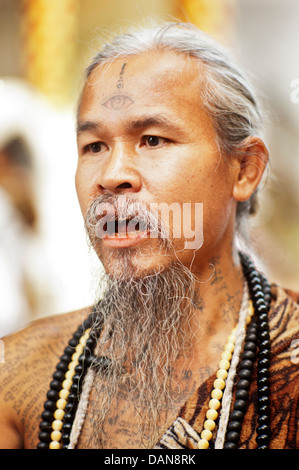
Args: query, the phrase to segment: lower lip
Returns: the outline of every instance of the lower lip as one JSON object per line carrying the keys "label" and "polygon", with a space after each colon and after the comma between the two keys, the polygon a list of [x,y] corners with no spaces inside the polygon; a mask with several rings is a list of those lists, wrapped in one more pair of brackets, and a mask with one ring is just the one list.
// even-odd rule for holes
{"label": "lower lip", "polygon": [[108,236],[106,235],[102,240],[105,245],[110,247],[117,248],[125,248],[134,246],[149,238],[149,232],[147,229],[146,231],[140,232],[134,232],[130,234],[126,234],[125,236]]}

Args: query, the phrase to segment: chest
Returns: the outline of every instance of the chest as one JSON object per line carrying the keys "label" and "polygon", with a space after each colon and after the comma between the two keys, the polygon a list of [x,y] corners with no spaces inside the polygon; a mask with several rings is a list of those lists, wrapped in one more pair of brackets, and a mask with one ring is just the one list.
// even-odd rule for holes
{"label": "chest", "polygon": [[188,379],[175,396],[170,397],[166,400],[162,397],[151,396],[150,392],[145,396],[140,396],[138,390],[131,389],[126,382],[120,387],[116,393],[110,395],[103,385],[102,391],[99,382],[91,389],[87,411],[77,447],[82,448],[128,449],[153,448],[180,413],[181,409],[189,397],[194,392],[195,384]]}

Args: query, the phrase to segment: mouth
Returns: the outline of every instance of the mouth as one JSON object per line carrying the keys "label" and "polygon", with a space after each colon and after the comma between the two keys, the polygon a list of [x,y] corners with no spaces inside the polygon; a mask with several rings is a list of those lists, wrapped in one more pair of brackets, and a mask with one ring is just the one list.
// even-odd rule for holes
{"label": "mouth", "polygon": [[118,247],[127,247],[135,245],[143,240],[148,238],[150,231],[148,226],[146,222],[142,220],[135,218],[129,218],[121,219],[114,218],[107,220],[99,221],[97,225],[97,234],[103,241],[106,245]]}

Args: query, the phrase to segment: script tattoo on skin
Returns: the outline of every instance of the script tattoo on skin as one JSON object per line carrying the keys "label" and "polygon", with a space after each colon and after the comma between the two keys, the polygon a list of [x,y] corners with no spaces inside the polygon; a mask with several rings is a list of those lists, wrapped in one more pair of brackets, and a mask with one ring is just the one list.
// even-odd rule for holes
{"label": "script tattoo on skin", "polygon": [[102,106],[104,106],[109,109],[114,110],[118,110],[126,108],[134,103],[134,102],[131,97],[125,94],[122,94],[121,92],[124,86],[123,80],[124,78],[124,74],[125,68],[127,64],[125,63],[124,62],[121,69],[119,78],[117,82],[116,86],[119,92],[106,100],[102,103]]}

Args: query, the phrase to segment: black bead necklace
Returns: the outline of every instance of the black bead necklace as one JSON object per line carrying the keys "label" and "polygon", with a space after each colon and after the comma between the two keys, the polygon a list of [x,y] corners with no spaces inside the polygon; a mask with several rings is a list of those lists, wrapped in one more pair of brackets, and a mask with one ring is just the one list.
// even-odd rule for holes
{"label": "black bead necklace", "polygon": [[243,419],[246,409],[250,383],[256,353],[258,357],[258,418],[257,435],[256,440],[258,449],[267,449],[270,439],[271,430],[270,427],[270,391],[269,378],[270,356],[270,340],[268,318],[268,312],[270,307],[271,297],[271,288],[268,282],[255,268],[251,260],[245,254],[240,254],[244,273],[247,281],[250,295],[254,308],[255,316],[248,328],[245,340],[243,352],[239,366],[238,381],[236,387],[236,400],[234,404],[233,410],[230,414],[224,446],[224,449],[234,449],[238,448]]}
{"label": "black bead necklace", "polygon": [[[243,419],[245,414],[251,379],[256,353],[258,357],[258,412],[257,441],[258,449],[267,449],[270,439],[270,395],[269,378],[270,356],[270,341],[268,319],[268,314],[271,298],[271,288],[266,279],[258,272],[250,259],[242,253],[240,254],[244,275],[247,281],[250,295],[253,304],[255,315],[248,328],[245,339],[244,348],[240,361],[236,391],[236,398],[233,409],[230,414],[224,446],[224,449],[233,449],[238,448]],[[108,358],[102,357],[95,357],[94,352],[97,341],[103,326],[98,317],[99,306],[96,306],[88,317],[72,336],[54,372],[41,417],[38,449],[60,448],[65,449],[69,446],[72,427],[82,390],[82,385],[88,369],[93,362],[99,368],[105,369]],[[67,372],[74,353],[85,332],[89,334],[75,368],[64,409],[57,416],[57,403],[60,398]],[[51,447],[52,435],[54,422],[62,420],[61,437],[62,446],[59,442],[56,447]],[[99,326],[96,330],[90,329],[96,319]]]}
{"label": "black bead necklace", "polygon": [[[47,399],[44,404],[44,410],[41,416],[42,420],[40,424],[39,442],[37,446],[38,449],[49,449],[53,428],[53,424],[60,416],[55,415],[56,409],[67,371],[76,347],[78,346],[80,339],[85,332],[93,326],[96,314],[96,306],[92,312],[74,334],[68,343],[52,377],[53,379],[50,384],[50,388],[47,394]],[[70,440],[70,435],[77,408],[79,403],[83,380],[89,367],[93,362],[95,358],[93,354],[101,329],[102,325],[100,324],[98,329],[94,331],[92,330],[84,346],[83,351],[78,360],[78,363],[74,370],[75,373],[72,378],[72,384],[70,388],[65,407],[62,413],[63,424],[61,431],[62,448],[68,448]],[[96,322],[100,323],[98,317]]]}

